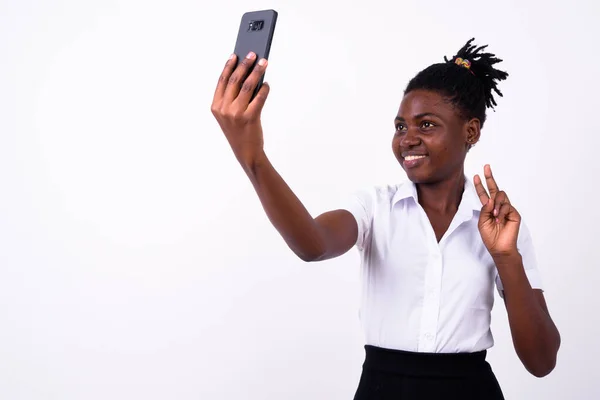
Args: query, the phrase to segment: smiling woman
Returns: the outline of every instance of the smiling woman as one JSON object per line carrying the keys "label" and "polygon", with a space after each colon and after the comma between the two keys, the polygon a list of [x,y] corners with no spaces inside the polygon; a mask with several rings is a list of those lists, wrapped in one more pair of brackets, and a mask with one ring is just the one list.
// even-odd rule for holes
{"label": "smiling woman", "polygon": [[[486,109],[496,105],[492,92],[502,95],[496,84],[509,75],[493,67],[501,60],[471,44],[472,39],[450,60],[427,67],[408,83],[396,118],[392,149],[410,181],[359,192],[345,206],[313,218],[271,164],[264,151],[260,114],[269,92],[268,84],[263,85],[254,101],[249,98],[267,67],[266,59],[255,64],[255,54],[249,54],[236,69],[235,55],[228,61],[217,86],[212,106],[212,111],[242,167],[249,177],[270,220],[292,250],[303,260],[314,262],[336,257],[357,246],[362,260],[363,293],[360,313],[366,340],[366,357],[355,399],[431,399],[492,400],[503,399],[502,391],[486,358],[486,350],[493,346],[490,324],[495,287],[504,298],[516,351],[526,368],[536,377],[547,375],[554,367],[561,339],[547,309],[529,231],[504,191],[499,188],[488,165],[484,169],[487,190],[479,176],[469,179],[464,174],[464,163],[468,151],[479,139],[486,117]],[[247,79],[243,80],[252,65],[256,65]]]}
{"label": "smiling woman", "polygon": [[427,183],[444,179],[456,171],[457,167],[462,164],[470,147],[478,140],[480,133],[480,120],[474,118],[466,119],[456,112],[456,108],[444,95],[430,90],[414,89],[405,94],[395,121],[396,129],[392,144],[394,154],[405,170],[410,180],[415,183]]}

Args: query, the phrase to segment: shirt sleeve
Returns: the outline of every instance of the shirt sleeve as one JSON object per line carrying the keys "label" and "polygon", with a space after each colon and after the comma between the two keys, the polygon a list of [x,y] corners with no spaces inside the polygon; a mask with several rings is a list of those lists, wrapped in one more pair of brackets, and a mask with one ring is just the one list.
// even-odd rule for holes
{"label": "shirt sleeve", "polygon": [[358,234],[357,241],[355,244],[360,251],[362,251],[370,240],[373,215],[373,206],[375,199],[375,195],[374,190],[364,189],[355,192],[345,200],[340,208],[350,212],[354,217],[357,223],[358,229]]}
{"label": "shirt sleeve", "polygon": [[[528,228],[522,219],[517,240],[517,247],[522,259],[525,272],[530,284],[533,289],[544,289],[541,275],[538,268],[534,245]],[[504,289],[498,272],[496,272],[496,282],[497,290],[502,298]]]}

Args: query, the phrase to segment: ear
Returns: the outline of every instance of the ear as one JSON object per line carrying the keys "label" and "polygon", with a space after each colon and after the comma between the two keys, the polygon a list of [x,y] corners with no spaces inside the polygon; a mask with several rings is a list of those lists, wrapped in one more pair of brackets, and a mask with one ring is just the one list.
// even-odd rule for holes
{"label": "ear", "polygon": [[465,127],[465,141],[468,148],[470,148],[478,142],[480,138],[481,126],[480,120],[477,118],[472,118],[466,122]]}

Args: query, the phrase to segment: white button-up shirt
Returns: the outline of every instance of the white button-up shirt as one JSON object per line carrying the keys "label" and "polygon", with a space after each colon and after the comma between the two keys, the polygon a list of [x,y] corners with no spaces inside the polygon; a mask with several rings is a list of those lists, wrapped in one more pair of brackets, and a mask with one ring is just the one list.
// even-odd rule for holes
{"label": "white button-up shirt", "polygon": [[[438,244],[434,231],[424,210],[418,202],[416,187],[411,181],[392,186],[377,187],[357,192],[343,208],[351,212],[356,218],[358,225],[357,245],[361,258],[362,294],[360,316],[367,344],[385,348],[419,352],[451,353],[480,351],[494,346],[490,328],[491,312],[494,301],[494,286],[502,294],[502,285],[495,265],[481,238],[478,228],[478,218],[482,207],[472,182],[466,178],[464,193],[457,212],[447,231]],[[518,239],[518,249],[522,257],[526,274],[532,287],[542,289],[542,283],[536,263],[533,244],[527,226],[522,221]]]}

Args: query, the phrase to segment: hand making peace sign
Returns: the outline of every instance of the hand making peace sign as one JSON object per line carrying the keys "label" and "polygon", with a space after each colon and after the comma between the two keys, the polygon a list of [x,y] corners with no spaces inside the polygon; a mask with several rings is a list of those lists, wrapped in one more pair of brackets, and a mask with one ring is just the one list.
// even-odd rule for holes
{"label": "hand making peace sign", "polygon": [[507,256],[513,255],[517,253],[517,239],[521,221],[521,217],[517,210],[511,205],[507,195],[504,191],[500,191],[496,182],[492,174],[491,167],[487,164],[484,168],[484,174],[489,192],[486,190],[479,175],[475,175],[474,180],[474,184],[478,195],[482,203],[482,207],[478,225],[479,230],[484,243],[492,257]]}

